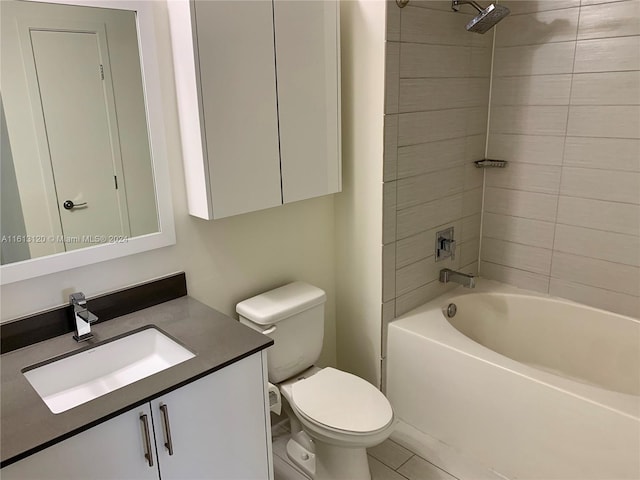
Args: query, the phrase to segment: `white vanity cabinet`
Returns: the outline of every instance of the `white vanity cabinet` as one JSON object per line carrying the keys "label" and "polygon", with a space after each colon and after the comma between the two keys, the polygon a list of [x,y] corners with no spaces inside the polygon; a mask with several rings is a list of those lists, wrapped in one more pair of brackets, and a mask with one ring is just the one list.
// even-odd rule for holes
{"label": "white vanity cabinet", "polygon": [[80,480],[103,479],[125,479],[158,480],[158,468],[150,468],[145,457],[145,444],[141,418],[145,414],[151,429],[151,406],[147,403],[127,412],[6,467],[0,470],[1,480]]}
{"label": "white vanity cabinet", "polygon": [[260,354],[255,354],[249,357],[206,377],[151,401],[157,455],[161,480],[207,479],[214,480],[245,480],[270,478],[269,462],[271,443],[269,423],[270,419],[265,402],[265,385]]}
{"label": "white vanity cabinet", "polygon": [[168,3],[189,210],[192,215],[207,219],[217,219],[341,191],[339,12],[337,0],[317,1],[277,0],[269,1],[225,1],[177,0]]}
{"label": "white vanity cabinet", "polygon": [[273,479],[270,459],[270,432],[268,410],[265,399],[265,377],[262,353],[257,353],[74,436],[2,469],[0,475],[3,480],[22,479],[49,479],[72,480],[113,479],[169,480],[174,479]]}

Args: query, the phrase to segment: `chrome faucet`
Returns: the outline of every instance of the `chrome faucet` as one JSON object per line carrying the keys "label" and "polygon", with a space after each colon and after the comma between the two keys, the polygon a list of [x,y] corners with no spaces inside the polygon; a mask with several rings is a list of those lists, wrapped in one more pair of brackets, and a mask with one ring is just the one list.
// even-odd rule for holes
{"label": "chrome faucet", "polygon": [[463,273],[451,270],[451,269],[446,268],[441,270],[440,269],[439,281],[443,283],[454,282],[458,283],[467,288],[475,288],[475,279],[473,275]]}
{"label": "chrome faucet", "polygon": [[70,303],[73,307],[74,318],[76,327],[76,334],[72,337],[79,342],[85,341],[93,337],[91,331],[90,324],[98,320],[98,317],[89,311],[88,312],[85,296],[81,291],[70,295],[69,297]]}

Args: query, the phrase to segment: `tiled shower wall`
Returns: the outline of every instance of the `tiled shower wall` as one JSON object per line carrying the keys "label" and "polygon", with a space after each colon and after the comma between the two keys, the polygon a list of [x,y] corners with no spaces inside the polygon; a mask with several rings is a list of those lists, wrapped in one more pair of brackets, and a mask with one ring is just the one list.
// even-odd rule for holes
{"label": "tiled shower wall", "polygon": [[640,1],[553,0],[549,1],[503,1],[513,12],[496,28],[488,151],[488,157],[510,161],[506,169],[486,171],[481,262],[481,276],[633,316],[640,314]]}
{"label": "tiled shower wall", "polygon": [[[385,323],[449,289],[438,281],[439,270],[448,267],[476,274],[478,265],[483,173],[474,167],[473,161],[484,158],[486,138],[490,78],[492,36],[472,35],[463,28],[473,15],[451,12],[451,1],[412,1],[402,10],[392,0],[388,4],[385,128],[383,231],[383,318]],[[457,246],[455,259],[435,263],[435,247],[436,231],[454,226]],[[386,341],[383,337],[383,357]]]}

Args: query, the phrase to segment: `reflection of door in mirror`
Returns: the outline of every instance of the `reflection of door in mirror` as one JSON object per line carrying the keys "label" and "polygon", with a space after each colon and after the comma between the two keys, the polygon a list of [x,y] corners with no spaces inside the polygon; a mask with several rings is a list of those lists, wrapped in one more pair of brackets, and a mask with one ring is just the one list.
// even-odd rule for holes
{"label": "reflection of door in mirror", "polygon": [[109,238],[129,236],[130,232],[115,110],[111,86],[109,58],[104,32],[97,28],[92,31],[69,30],[61,31],[59,23],[55,29],[29,29],[33,53],[23,50],[23,55],[33,58],[37,82],[32,82],[38,89],[30,98],[40,98],[52,170],[65,250],[69,250],[106,242]]}
{"label": "reflection of door in mirror", "polygon": [[[121,10],[2,0],[2,92],[18,193],[17,203],[21,206],[30,258],[67,251],[158,231],[158,223],[139,54],[135,12]],[[3,222],[3,264],[21,260],[4,256],[6,240],[20,240],[16,232],[6,230]]]}

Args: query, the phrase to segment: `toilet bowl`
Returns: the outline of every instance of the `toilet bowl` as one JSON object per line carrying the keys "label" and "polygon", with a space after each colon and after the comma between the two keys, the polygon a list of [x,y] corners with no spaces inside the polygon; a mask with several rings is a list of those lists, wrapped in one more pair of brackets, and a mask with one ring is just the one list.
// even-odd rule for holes
{"label": "toilet bowl", "polygon": [[319,358],[323,340],[325,291],[303,282],[295,282],[242,301],[236,307],[240,322],[274,339],[274,344],[267,352],[267,365],[269,381],[278,386],[283,400],[283,406],[291,425],[291,439],[287,445],[289,459],[314,480],[370,480],[366,448],[379,444],[391,434],[394,423],[393,411],[386,397],[375,387],[363,379],[331,367],[319,368],[314,365]]}
{"label": "toilet bowl", "polygon": [[[292,438],[287,449],[290,460],[314,479],[370,480],[366,448],[379,444],[392,433],[394,422],[393,411],[386,397],[371,384],[354,375],[329,367],[322,369],[313,367],[292,380],[286,381],[279,385],[281,393],[290,406],[290,411],[284,410],[291,416]],[[312,439],[312,445],[308,444],[304,435],[300,436],[300,429]],[[291,441],[299,444],[291,445]]]}

